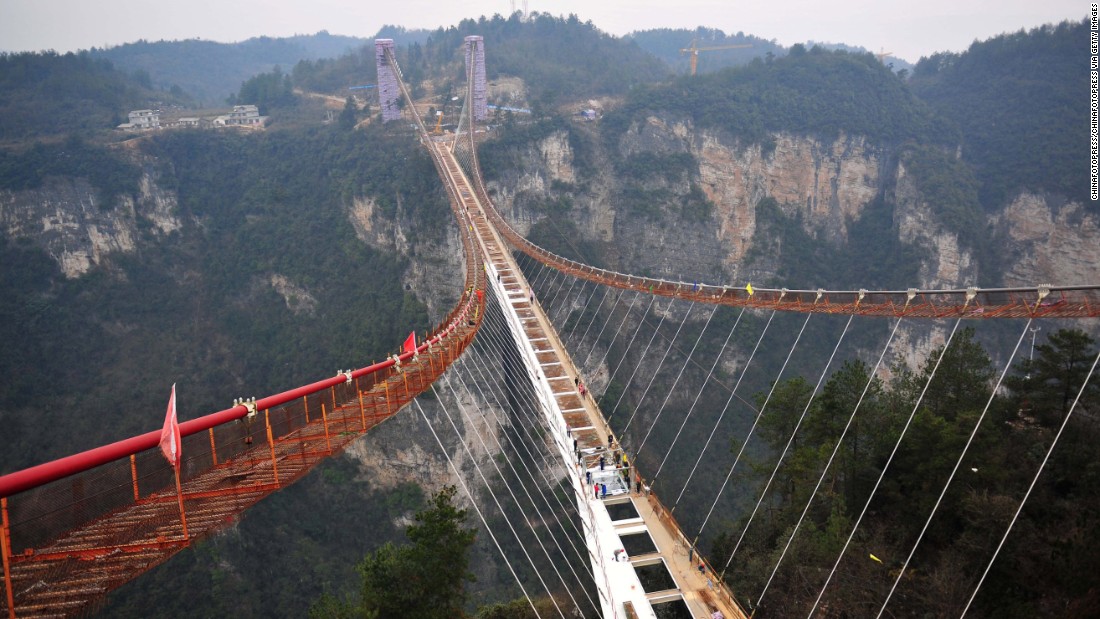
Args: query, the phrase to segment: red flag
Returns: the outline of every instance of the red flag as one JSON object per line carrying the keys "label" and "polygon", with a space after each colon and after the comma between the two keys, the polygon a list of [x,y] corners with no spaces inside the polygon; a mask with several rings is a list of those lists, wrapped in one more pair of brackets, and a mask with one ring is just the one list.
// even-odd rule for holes
{"label": "red flag", "polygon": [[415,352],[416,348],[416,344],[415,331],[408,336],[408,337],[405,341],[403,347],[403,351],[406,353]]}
{"label": "red flag", "polygon": [[173,384],[165,420],[160,439],[159,445],[166,459],[171,463],[173,467],[178,468],[181,460],[181,434],[177,418],[176,403],[175,384]]}

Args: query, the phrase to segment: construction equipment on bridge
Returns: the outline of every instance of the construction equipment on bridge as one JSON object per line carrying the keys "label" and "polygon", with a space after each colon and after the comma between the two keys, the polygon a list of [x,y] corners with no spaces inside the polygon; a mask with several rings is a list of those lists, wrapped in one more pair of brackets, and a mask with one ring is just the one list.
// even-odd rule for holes
{"label": "construction equipment on bridge", "polygon": [[693,39],[690,47],[680,49],[680,54],[690,54],[690,75],[696,75],[699,51],[713,51],[734,49],[751,48],[753,44],[742,44],[715,46],[697,47],[697,41]]}

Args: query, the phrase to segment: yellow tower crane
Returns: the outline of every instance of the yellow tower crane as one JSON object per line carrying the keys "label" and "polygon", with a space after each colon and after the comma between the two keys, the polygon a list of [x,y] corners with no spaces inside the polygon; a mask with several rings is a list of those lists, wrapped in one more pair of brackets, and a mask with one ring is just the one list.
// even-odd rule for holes
{"label": "yellow tower crane", "polygon": [[681,54],[690,54],[690,75],[695,75],[697,70],[698,56],[699,52],[704,51],[713,51],[733,49],[750,48],[753,44],[743,44],[716,46],[696,47],[696,40],[692,40],[691,47],[679,49]]}

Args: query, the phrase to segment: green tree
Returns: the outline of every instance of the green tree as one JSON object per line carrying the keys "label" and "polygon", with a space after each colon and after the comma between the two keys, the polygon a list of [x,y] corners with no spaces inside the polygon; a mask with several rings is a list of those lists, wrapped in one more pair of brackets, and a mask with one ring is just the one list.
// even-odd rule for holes
{"label": "green tree", "polygon": [[358,107],[355,102],[354,98],[349,95],[346,99],[344,108],[341,113],[338,120],[339,125],[342,129],[349,130],[355,127],[358,117]]}
{"label": "green tree", "polygon": [[[1017,374],[1005,380],[1006,385],[1026,403],[1026,407],[1045,425],[1057,425],[1069,411],[1087,375],[1096,353],[1093,349],[1094,341],[1086,332],[1076,329],[1062,329],[1049,336],[1046,342],[1035,347],[1038,358],[1025,360],[1017,366]],[[1090,382],[1087,398],[1095,398],[1100,391],[1100,381]]]}
{"label": "green tree", "polygon": [[415,514],[415,522],[405,532],[411,544],[398,546],[389,542],[364,559],[358,567],[362,580],[359,600],[341,601],[327,594],[316,602],[310,612],[312,617],[332,617],[370,619],[398,619],[409,617],[428,619],[449,619],[466,616],[464,609],[466,601],[465,583],[475,581],[469,566],[468,551],[475,539],[476,530],[464,528],[468,510],[457,508],[453,502],[456,492],[455,486],[446,486],[432,497],[428,508]]}
{"label": "green tree", "polygon": [[[780,469],[774,485],[781,494],[783,507],[789,507],[797,485],[806,485],[813,468],[813,453],[800,453],[800,445],[805,435],[805,431],[793,434],[813,393],[813,386],[800,376],[776,384],[760,422],[760,435],[768,444],[773,454],[782,454],[787,442],[791,441],[787,464]],[[768,457],[758,467],[766,476],[772,468],[773,457]],[[756,395],[757,406],[762,407],[765,401],[765,393]]]}
{"label": "green tree", "polygon": [[293,92],[293,87],[290,75],[284,75],[277,65],[272,72],[259,74],[243,83],[237,96],[231,99],[232,104],[256,104],[261,114],[267,114],[272,107],[287,106],[293,104],[296,98]]}
{"label": "green tree", "polygon": [[554,616],[556,611],[552,601],[548,596],[532,600],[536,610],[532,609],[532,603],[525,598],[521,598],[510,601],[483,606],[479,609],[474,619],[535,619],[539,617],[547,617]]}
{"label": "green tree", "polygon": [[[834,488],[842,497],[846,505],[858,505],[870,491],[878,472],[874,467],[873,455],[884,451],[889,425],[882,401],[885,389],[880,378],[871,378],[871,367],[857,359],[846,362],[825,384],[815,406],[815,413],[807,422],[807,442],[819,449],[831,449],[839,438],[852,413],[856,411],[835,462],[831,467],[828,488]],[[867,394],[863,395],[866,386]]]}

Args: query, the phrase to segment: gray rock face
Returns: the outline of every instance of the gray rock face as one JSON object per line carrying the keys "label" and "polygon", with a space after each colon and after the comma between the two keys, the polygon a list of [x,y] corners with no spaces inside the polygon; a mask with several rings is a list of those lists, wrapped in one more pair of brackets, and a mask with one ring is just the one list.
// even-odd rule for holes
{"label": "gray rock face", "polygon": [[87,273],[92,267],[103,264],[112,252],[134,252],[138,246],[139,226],[147,225],[154,235],[164,236],[180,229],[181,223],[176,212],[177,200],[176,193],[159,188],[153,166],[145,166],[136,197],[122,196],[112,205],[100,204],[97,193],[86,179],[50,177],[40,188],[22,191],[0,190],[0,229],[10,238],[28,238],[41,247],[56,261],[66,277],[75,278]]}
{"label": "gray rock face", "polygon": [[[616,174],[611,157],[597,146],[591,169],[577,170],[567,131],[558,131],[517,153],[516,171],[490,183],[499,207],[520,231],[525,232],[545,216],[543,204],[567,194],[573,205],[570,215],[586,240],[603,242],[614,268],[666,277],[728,282],[765,281],[775,276],[773,260],[745,261],[757,241],[756,206],[762,198],[772,197],[787,216],[797,216],[810,237],[839,247],[848,241],[848,227],[878,195],[893,208],[896,240],[924,248],[928,259],[921,265],[915,287],[963,287],[993,281],[998,274],[1006,285],[1034,285],[1038,283],[1081,283],[1100,279],[1100,219],[1079,204],[1054,197],[1023,192],[988,218],[989,232],[1004,240],[1002,265],[983,265],[937,217],[918,184],[893,150],[874,145],[862,136],[841,135],[829,143],[806,136],[775,132],[765,144],[747,144],[711,129],[698,129],[686,120],[655,115],[630,127],[615,145],[618,157],[690,155],[698,168],[687,177],[670,180],[657,174],[639,181],[641,193],[623,194],[624,187],[633,181]],[[679,208],[694,188],[700,189],[711,206],[704,218],[683,218]],[[652,203],[640,214],[637,203],[622,196],[642,196]],[[571,131],[594,131],[587,126],[576,126]]]}

